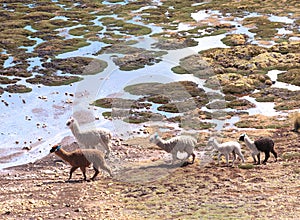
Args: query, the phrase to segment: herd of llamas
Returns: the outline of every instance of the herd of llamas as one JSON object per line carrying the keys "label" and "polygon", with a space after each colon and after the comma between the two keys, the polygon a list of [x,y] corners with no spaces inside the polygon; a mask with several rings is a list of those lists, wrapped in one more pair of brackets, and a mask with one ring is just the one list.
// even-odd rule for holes
{"label": "herd of llamas", "polygon": [[[54,153],[62,159],[71,165],[68,181],[72,178],[72,173],[79,168],[82,172],[85,181],[87,180],[86,173],[86,168],[92,164],[95,172],[91,180],[95,180],[100,171],[100,169],[106,171],[111,177],[113,176],[111,168],[107,165],[106,160],[109,156],[112,144],[112,134],[108,129],[101,128],[86,130],[81,130],[78,123],[75,118],[70,118],[66,124],[70,129],[81,148],[70,152],[65,151],[58,143],[51,148],[50,153]],[[215,137],[211,137],[208,141],[207,145],[218,151],[218,165],[220,162],[220,157],[224,154],[226,161],[226,165],[229,166],[229,157],[231,153],[233,155],[232,164],[233,167],[237,154],[243,164],[245,161],[244,157],[241,151],[241,146],[238,141],[244,142],[247,147],[251,152],[255,164],[260,164],[260,153],[263,152],[265,157],[262,163],[265,165],[269,158],[271,153],[274,155],[276,163],[278,155],[274,148],[274,141],[268,137],[262,137],[256,140],[251,140],[249,136],[245,133],[240,135],[239,140],[220,143],[218,141]],[[185,135],[177,136],[167,140],[162,139],[157,133],[150,136],[149,141],[168,153],[172,154],[172,159],[171,163],[174,164],[178,158],[178,152],[185,153],[187,154],[186,163],[194,164],[196,155],[194,151],[197,141],[194,137]],[[300,128],[300,116],[297,116],[294,122],[294,128],[292,131],[297,132]],[[192,162],[187,162],[190,156],[192,156]],[[105,152],[99,150],[101,147]]]}

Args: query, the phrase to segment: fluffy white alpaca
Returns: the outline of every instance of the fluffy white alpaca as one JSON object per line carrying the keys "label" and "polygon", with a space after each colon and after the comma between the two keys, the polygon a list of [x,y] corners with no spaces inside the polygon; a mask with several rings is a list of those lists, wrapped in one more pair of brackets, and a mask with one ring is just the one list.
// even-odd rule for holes
{"label": "fluffy white alpaca", "polygon": [[241,158],[243,163],[244,163],[244,157],[242,153],[241,152],[241,147],[239,143],[234,141],[226,142],[219,144],[217,140],[213,137],[211,137],[208,142],[208,146],[212,146],[219,152],[218,157],[218,163],[219,165],[221,155],[225,155],[227,167],[229,164],[229,157],[230,153],[233,153],[233,157],[232,166],[234,166],[234,163],[236,159],[236,154]]}
{"label": "fluffy white alpaca", "polygon": [[98,146],[103,147],[105,148],[106,152],[106,156],[107,158],[110,152],[112,134],[108,129],[100,128],[82,131],[80,128],[78,123],[75,118],[70,118],[66,123],[66,124],[71,130],[73,134],[77,140],[79,144],[83,145],[86,148],[97,148]]}
{"label": "fluffy white alpaca", "polygon": [[174,137],[168,140],[164,140],[156,133],[150,137],[150,142],[155,144],[167,152],[172,154],[172,164],[174,164],[177,159],[177,153],[180,152],[182,153],[185,152],[189,155],[187,157],[188,159],[191,155],[193,157],[192,162],[193,163],[194,163],[195,157],[194,148],[197,144],[197,140],[194,138],[190,136],[182,136]]}

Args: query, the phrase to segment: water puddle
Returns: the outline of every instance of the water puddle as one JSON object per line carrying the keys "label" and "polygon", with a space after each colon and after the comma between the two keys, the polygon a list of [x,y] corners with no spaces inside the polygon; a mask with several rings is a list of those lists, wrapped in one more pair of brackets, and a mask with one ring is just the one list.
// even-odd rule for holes
{"label": "water puddle", "polygon": [[272,15],[271,14],[268,18],[270,21],[275,22],[279,22],[289,24],[293,24],[294,22],[294,20],[287,17]]}
{"label": "water puddle", "polygon": [[272,70],[270,71],[269,71],[267,75],[268,75],[273,82],[275,82],[272,86],[272,87],[286,89],[293,91],[300,91],[300,86],[298,86],[282,82],[278,81],[277,82],[277,78],[278,74],[285,72],[285,71],[276,70]]}
{"label": "water puddle", "polygon": [[[99,98],[108,97],[116,97],[137,99],[138,97],[132,96],[124,91],[124,87],[133,84],[147,82],[158,82],[163,83],[186,80],[195,82],[207,92],[219,92],[204,87],[204,81],[190,74],[181,75],[172,73],[171,68],[179,64],[181,58],[196,54],[200,51],[215,48],[228,48],[221,41],[227,34],[218,34],[220,35],[195,38],[199,45],[193,47],[176,50],[169,50],[167,55],[162,56],[162,61],[151,66],[131,71],[122,71],[113,63],[112,56],[123,56],[119,54],[103,54],[99,56],[93,55],[108,44],[97,41],[88,41],[89,45],[74,51],[58,55],[57,58],[64,58],[81,56],[97,58],[104,60],[109,64],[103,73],[89,76],[83,76],[83,81],[66,86],[51,87],[27,84],[32,88],[32,92],[24,94],[11,94],[5,93],[0,97],[7,102],[7,106],[0,102],[0,118],[5,119],[5,124],[0,125],[1,137],[0,155],[10,160],[5,163],[0,162],[0,169],[34,161],[48,154],[50,146],[61,141],[65,137],[72,134],[64,124],[72,114],[80,112],[93,119],[99,119],[91,125],[104,127],[112,130],[115,135],[122,135],[122,137],[130,137],[134,131],[140,129],[141,125],[129,124],[119,119],[108,121],[101,114],[109,109],[91,107],[91,102]],[[157,41],[149,35],[163,32],[163,28],[154,24],[146,25],[141,22],[141,15],[144,10],[162,5],[161,1],[152,1],[152,5],[146,6],[134,11],[136,15],[133,19],[125,22],[146,26],[152,29],[152,34],[140,37],[129,36],[138,42],[132,46],[143,48],[147,50],[153,50],[153,44]],[[219,11],[201,11],[190,14],[196,22],[201,22],[211,17],[236,26],[232,33],[247,34],[253,42],[255,35],[249,29],[239,24],[241,19],[237,18],[233,21],[226,21]],[[248,96],[243,97],[257,106],[248,110],[250,115],[263,114],[270,116],[279,115],[274,109],[274,103],[260,103]],[[216,130],[234,127],[234,123],[239,120],[239,116],[234,116],[229,119],[220,120],[214,119],[210,121],[217,124]],[[274,70],[268,73],[272,80],[276,82],[273,86],[293,90],[300,90],[298,86],[294,86],[284,83],[277,82],[277,77],[280,71]],[[59,30],[61,36],[70,39],[78,37],[69,34],[70,30],[79,27],[83,27],[83,25],[70,26]],[[28,58],[29,71],[34,70],[34,67],[41,67],[41,57]],[[168,118],[182,115],[157,111],[159,105],[152,103],[151,110]],[[45,42],[39,38],[28,37],[28,39],[36,41],[35,46],[23,47],[27,53],[31,53],[37,45]],[[294,20],[271,15],[269,20],[292,24]],[[194,28],[191,24],[179,23],[176,31],[186,31]],[[4,62],[4,68],[11,67],[15,65],[13,56],[9,56]],[[112,5],[125,5],[130,1],[115,2],[103,1],[103,4]],[[103,26],[101,18],[111,16],[99,16],[91,21],[96,25]],[[282,28],[278,30],[279,34],[290,34],[289,30]],[[24,28],[32,33],[37,31],[29,25]],[[168,125],[180,130],[178,124],[167,122]],[[68,11],[65,5],[59,4],[58,0],[51,1]],[[70,20],[64,16],[57,16],[53,19]],[[106,33],[106,27],[98,33],[99,37]],[[21,150],[27,146],[32,146],[31,151]],[[118,30],[114,30],[112,34],[123,35]],[[244,17],[259,16],[253,13]],[[225,113],[233,109],[224,109]],[[152,125],[157,122],[152,122],[145,125]],[[204,3],[192,4],[196,6]],[[112,18],[118,19],[116,14]],[[76,2],[74,6],[80,6]],[[27,83],[23,79],[21,83]],[[214,111],[206,108],[207,111]]]}

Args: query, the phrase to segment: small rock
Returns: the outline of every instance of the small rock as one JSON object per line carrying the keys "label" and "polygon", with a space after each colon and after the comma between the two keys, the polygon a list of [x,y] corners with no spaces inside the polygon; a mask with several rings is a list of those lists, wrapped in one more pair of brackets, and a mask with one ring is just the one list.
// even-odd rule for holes
{"label": "small rock", "polygon": [[39,96],[38,98],[43,100],[47,100],[47,96]]}
{"label": "small rock", "polygon": [[73,102],[73,100],[69,99],[68,98],[65,102],[68,104],[74,103]]}
{"label": "small rock", "polygon": [[3,214],[6,215],[10,215],[11,213],[11,211],[7,211]]}
{"label": "small rock", "polygon": [[32,147],[30,146],[26,146],[21,149],[23,150],[28,150],[28,151],[32,149]]}

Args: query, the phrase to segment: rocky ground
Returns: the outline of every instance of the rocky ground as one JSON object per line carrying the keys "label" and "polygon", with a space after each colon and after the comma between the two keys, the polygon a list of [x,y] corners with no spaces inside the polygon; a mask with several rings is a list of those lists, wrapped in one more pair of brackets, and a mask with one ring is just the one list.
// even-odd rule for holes
{"label": "rocky ground", "polygon": [[[108,162],[114,173],[113,178],[99,175],[96,181],[82,181],[82,175],[79,170],[74,173],[72,181],[66,182],[70,166],[52,154],[32,163],[0,171],[0,219],[298,219],[300,215],[299,198],[300,183],[299,179],[300,139],[299,133],[290,132],[292,124],[289,110],[298,111],[300,104],[299,92],[275,87],[267,72],[272,69],[287,71],[279,74],[277,81],[299,86],[300,55],[299,28],[299,1],[251,0],[229,1],[183,1],[165,0],[148,8],[150,1],[129,1],[124,6],[119,0],[97,1],[82,0],[77,2],[67,0],[55,1],[37,1],[21,0],[16,3],[2,0],[0,19],[2,23],[0,37],[0,94],[1,102],[7,107],[13,105],[4,99],[6,92],[10,98],[15,93],[30,93],[38,86],[55,86],[68,85],[81,80],[84,76],[102,72],[108,65],[105,61],[84,57],[58,59],[57,56],[96,43],[104,43],[110,45],[90,53],[94,55],[110,54],[118,68],[125,71],[138,69],[161,62],[166,51],[196,46],[199,38],[228,33],[221,41],[229,48],[212,48],[181,59],[178,66],[172,67],[172,72],[180,74],[191,74],[206,81],[204,86],[217,89],[221,86],[224,96],[218,97],[216,92],[210,100],[222,100],[218,102],[208,102],[209,98],[191,82],[182,82],[183,89],[174,89],[175,83],[161,85],[137,84],[124,88],[129,94],[142,96],[140,101],[105,98],[94,101],[94,105],[108,109],[103,115],[110,120],[125,114],[122,108],[117,113],[109,110],[117,104],[126,107],[126,122],[139,123],[150,121],[166,121],[164,115],[148,111],[152,104],[162,104],[158,110],[170,113],[184,112],[181,116],[173,117],[168,120],[187,130],[195,129],[198,135],[197,158],[195,164],[182,167],[167,164],[170,156],[149,143],[148,138],[136,138],[119,143],[115,142]],[[223,130],[221,141],[236,140],[244,130],[253,139],[263,136],[273,137],[279,157],[277,162],[271,157],[266,165],[254,165],[249,151],[243,144],[243,150],[246,160],[244,166],[226,167],[223,159],[221,166],[216,164],[216,154],[206,150],[205,158],[201,156],[214,125],[201,121],[213,118],[211,114],[198,110],[204,108],[213,109],[232,108],[228,115],[215,116],[222,120],[239,114],[240,120],[234,125],[237,129]],[[242,111],[254,107],[249,101],[240,98],[248,95],[258,102],[273,102],[277,111],[287,111],[278,116],[250,115]],[[135,45],[142,39],[149,36],[157,41],[151,47],[156,50],[147,50]],[[250,34],[231,34],[241,27],[246,27]],[[154,24],[162,28],[162,32],[151,31],[148,26]],[[197,21],[191,15],[199,12],[206,17]],[[78,147],[75,143],[63,146],[67,151]],[[180,31],[180,24],[189,25],[189,30]],[[182,95],[182,91],[188,91],[190,100]],[[10,156],[1,158],[2,162],[12,160]],[[93,176],[93,169],[88,169],[88,177]],[[31,105],[28,100],[22,99],[23,104]],[[40,61],[39,65],[30,62],[36,59]],[[145,25],[136,24],[137,19]],[[161,94],[162,90],[170,93]],[[117,20],[111,15],[117,15]],[[42,96],[38,99],[48,99]],[[169,136],[176,135],[174,131]]]}
{"label": "rocky ground", "polygon": [[[299,200],[300,181],[299,176],[300,172],[299,165],[300,156],[299,145],[300,135],[285,129],[278,130],[259,130],[247,132],[253,139],[265,135],[270,136],[274,139],[279,157],[277,162],[271,157],[266,165],[253,165],[249,150],[243,145],[243,150],[246,160],[245,166],[241,167],[236,163],[235,167],[226,167],[224,159],[218,167],[214,154],[208,161],[198,156],[195,164],[183,167],[167,165],[167,155],[148,142],[148,138],[134,139],[113,147],[113,152],[108,162],[112,167],[114,174],[114,178],[99,175],[96,181],[82,181],[81,171],[76,171],[72,181],[67,182],[69,167],[56,156],[51,154],[34,163],[8,169],[1,172],[0,185],[0,219],[297,219],[300,213]],[[225,133],[222,141],[237,139],[241,132],[230,131]],[[76,148],[75,143],[64,149],[69,150]],[[207,140],[208,133],[197,140]],[[88,176],[92,176],[92,169],[88,169]]]}

